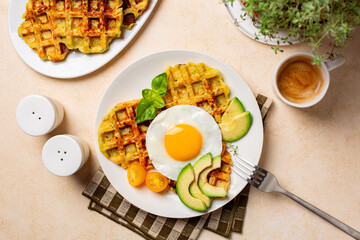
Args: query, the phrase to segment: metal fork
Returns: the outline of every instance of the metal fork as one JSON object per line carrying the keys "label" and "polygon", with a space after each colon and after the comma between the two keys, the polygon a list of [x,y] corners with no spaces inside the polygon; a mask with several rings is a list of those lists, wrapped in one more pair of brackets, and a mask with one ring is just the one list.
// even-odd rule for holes
{"label": "metal fork", "polygon": [[279,192],[290,198],[327,221],[351,236],[356,239],[360,240],[360,232],[354,229],[333,217],[321,210],[284,189],[280,187],[276,178],[273,174],[258,166],[238,156],[234,156],[235,158],[239,158],[239,161],[233,161],[233,165],[232,170],[254,187],[264,192]]}

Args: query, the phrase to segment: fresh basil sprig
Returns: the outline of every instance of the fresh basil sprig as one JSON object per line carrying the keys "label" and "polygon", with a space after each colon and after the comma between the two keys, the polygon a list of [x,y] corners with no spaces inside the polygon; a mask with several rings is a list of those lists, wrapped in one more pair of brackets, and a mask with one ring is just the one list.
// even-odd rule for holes
{"label": "fresh basil sprig", "polygon": [[158,109],[156,108],[154,104],[151,103],[144,99],[141,99],[137,107],[136,112],[135,123],[138,123],[155,118]]}
{"label": "fresh basil sprig", "polygon": [[167,73],[162,73],[155,77],[152,81],[151,85],[152,89],[144,89],[142,92],[143,99],[141,99],[136,109],[136,113],[135,122],[137,124],[144,121],[155,119],[156,115],[159,108],[163,108],[166,104],[162,98],[166,93],[167,89]]}
{"label": "fresh basil sprig", "polygon": [[142,91],[142,95],[144,99],[150,103],[152,102],[156,108],[163,108],[165,105],[165,103],[161,96],[154,91],[150,89],[145,89]]}
{"label": "fresh basil sprig", "polygon": [[167,88],[167,75],[165,72],[155,77],[152,81],[152,82],[151,86],[153,91],[157,93],[161,96],[164,96],[166,94]]}

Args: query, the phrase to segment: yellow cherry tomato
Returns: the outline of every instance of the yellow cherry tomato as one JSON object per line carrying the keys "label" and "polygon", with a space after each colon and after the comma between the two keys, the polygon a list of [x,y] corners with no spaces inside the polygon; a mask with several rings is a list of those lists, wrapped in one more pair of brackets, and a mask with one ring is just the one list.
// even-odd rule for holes
{"label": "yellow cherry tomato", "polygon": [[151,172],[147,174],[146,179],[146,185],[151,191],[156,192],[162,192],[168,189],[168,178],[157,172]]}
{"label": "yellow cherry tomato", "polygon": [[147,174],[145,169],[146,168],[138,164],[133,163],[133,164],[130,165],[127,170],[127,177],[130,185],[134,186],[135,187],[139,186],[144,183]]}

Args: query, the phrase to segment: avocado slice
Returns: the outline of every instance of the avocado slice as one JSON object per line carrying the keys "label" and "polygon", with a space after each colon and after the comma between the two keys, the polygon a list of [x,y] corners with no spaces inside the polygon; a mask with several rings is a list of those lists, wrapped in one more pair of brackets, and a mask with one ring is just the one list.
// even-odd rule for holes
{"label": "avocado slice", "polygon": [[243,105],[240,100],[236,97],[234,97],[231,101],[228,107],[224,113],[222,117],[221,122],[229,122],[236,116],[246,111]]}
{"label": "avocado slice", "polygon": [[222,139],[227,142],[232,142],[237,140],[243,137],[248,131],[252,123],[252,119],[251,114],[248,110],[234,117],[231,121],[227,122],[221,122],[219,125],[222,135]]}
{"label": "avocado slice", "polygon": [[202,200],[195,198],[190,194],[189,189],[191,183],[194,182],[195,178],[194,170],[190,163],[188,163],[181,171],[177,179],[177,183],[176,186],[177,193],[181,201],[188,207],[195,210],[200,211],[206,211],[207,209],[205,204]]}
{"label": "avocado slice", "polygon": [[206,207],[209,208],[211,203],[211,199],[207,196],[204,194],[203,194],[198,185],[198,180],[200,172],[209,167],[212,165],[212,158],[211,153],[207,153],[207,154],[201,157],[193,166],[194,171],[195,175],[195,181],[191,183],[190,188],[191,189],[189,189],[192,196],[203,201],[204,202]]}
{"label": "avocado slice", "polygon": [[208,179],[207,177],[209,173],[213,170],[221,167],[221,156],[218,156],[212,159],[212,166],[207,168],[200,173],[199,178],[198,184],[200,189],[203,193],[209,197],[225,197],[227,196],[227,192],[224,188],[220,187],[213,186],[208,183]]}

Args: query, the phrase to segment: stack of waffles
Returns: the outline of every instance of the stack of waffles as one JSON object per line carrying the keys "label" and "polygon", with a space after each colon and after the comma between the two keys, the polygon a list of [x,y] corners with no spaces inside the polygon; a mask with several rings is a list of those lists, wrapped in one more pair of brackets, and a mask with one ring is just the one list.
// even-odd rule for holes
{"label": "stack of waffles", "polygon": [[135,23],[135,21],[143,12],[147,8],[148,0],[49,0],[29,0],[26,6],[26,11],[23,16],[24,21],[18,29],[19,36],[23,38],[28,45],[38,54],[41,59],[53,61],[60,61],[64,59],[69,51],[76,49],[84,53],[100,53],[107,50],[112,39],[121,37],[122,28],[131,29]]}
{"label": "stack of waffles", "polygon": [[[167,92],[163,98],[166,106],[158,111],[160,112],[175,105],[186,104],[197,106],[206,110],[209,114],[213,116],[217,123],[221,122],[221,117],[228,105],[229,99],[229,90],[227,86],[224,82],[220,73],[217,69],[211,68],[202,63],[199,64],[189,63],[172,66],[166,69],[168,85]],[[136,109],[140,99],[118,103],[104,118],[99,127],[98,133],[99,147],[101,152],[110,160],[124,168],[127,168],[132,163],[136,162],[148,169],[154,168],[146,150],[146,134],[150,121],[146,121],[138,124],[135,123]],[[221,168],[211,172],[209,182],[213,185],[220,186],[228,189],[230,185],[230,175],[232,162],[231,157],[223,143],[222,164]]]}

